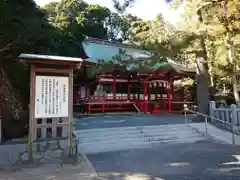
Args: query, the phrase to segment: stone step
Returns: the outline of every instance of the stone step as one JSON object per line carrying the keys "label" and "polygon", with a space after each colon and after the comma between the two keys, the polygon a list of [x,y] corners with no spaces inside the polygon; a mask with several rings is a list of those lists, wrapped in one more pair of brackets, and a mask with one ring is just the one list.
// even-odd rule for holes
{"label": "stone step", "polygon": [[117,135],[101,136],[96,136],[84,138],[80,137],[79,140],[81,142],[104,142],[113,140],[115,141],[119,141],[123,139],[140,139],[145,137],[146,136],[142,133],[137,133],[133,134],[125,134]]}
{"label": "stone step", "polygon": [[156,127],[153,129],[147,128],[143,128],[142,131],[147,132],[156,132],[160,131],[164,132],[172,130],[179,131],[183,130],[187,130],[191,131],[193,130],[197,131],[196,130],[188,126],[176,126],[172,127],[164,127],[166,128],[160,127]]}
{"label": "stone step", "polygon": [[152,143],[150,142],[144,142],[140,143],[134,143],[130,144],[127,146],[114,146],[102,147],[104,146],[98,147],[85,147],[79,146],[83,151],[84,152],[87,154],[91,154],[103,152],[120,151],[125,150],[139,148],[143,149],[144,148],[150,148],[152,147]]}
{"label": "stone step", "polygon": [[199,134],[199,132],[197,132],[197,131],[190,128],[186,129],[173,129],[169,131],[145,131],[142,133],[146,136],[150,136],[149,137],[161,135],[163,136],[171,134],[178,134],[176,135],[180,134],[178,135],[185,134]]}
{"label": "stone step", "polygon": [[189,125],[187,124],[168,124],[164,125],[157,125],[143,126],[139,126],[135,128],[142,129],[146,129],[144,130],[148,129],[155,130],[153,129],[158,129],[160,127],[164,129],[171,128],[176,128],[176,127],[180,128],[185,127],[189,127]]}
{"label": "stone step", "polygon": [[157,128],[159,129],[131,129],[131,130],[123,128],[123,129],[117,131],[115,130],[111,130],[111,128],[107,129],[104,131],[98,131],[100,132],[92,131],[93,132],[88,131],[87,133],[81,130],[77,131],[74,131],[76,135],[78,135],[82,137],[90,137],[95,134],[95,135],[99,135],[99,134],[103,135],[114,134],[123,134],[127,133],[131,134],[143,132],[162,132],[179,131],[197,131],[189,127],[182,127],[170,128],[164,129],[160,127]]}
{"label": "stone step", "polygon": [[86,138],[96,136],[103,136],[114,135],[112,134],[116,135],[129,134],[136,134],[140,133],[140,131],[136,129],[128,130],[122,129],[124,130],[118,131],[112,131],[108,130],[101,132],[102,131],[98,132],[94,132],[96,131],[90,132],[85,133],[84,131],[75,131],[74,134],[82,138]]}
{"label": "stone step", "polygon": [[119,131],[123,129],[128,130],[134,129],[134,130],[138,129],[134,126],[130,127],[119,127],[105,128],[99,128],[91,129],[77,130],[77,132],[82,131],[80,132],[84,132],[85,135],[85,133],[88,134],[86,133],[99,132],[114,131]]}
{"label": "stone step", "polygon": [[141,148],[139,149],[149,148],[166,145],[184,143],[192,143],[204,140],[206,140],[206,138],[204,137],[188,137],[188,138],[181,139],[183,138],[171,140],[166,140],[150,142],[134,143],[123,146],[122,145],[103,147],[104,146],[98,147],[84,147],[82,148],[80,145],[79,148],[83,149],[83,151],[88,154],[102,153],[106,152],[117,151],[121,151],[125,150],[134,149]]}
{"label": "stone step", "polygon": [[[85,146],[91,146],[94,144],[98,144],[96,145],[103,144],[123,144],[123,145],[127,142],[141,142],[152,141],[165,140],[170,139],[185,138],[190,136],[189,133],[183,134],[185,133],[177,134],[175,133],[171,134],[164,135],[148,136],[150,137],[146,136],[139,137],[141,136],[135,137],[124,137],[120,138],[104,139],[99,140],[97,139],[85,140],[83,139],[79,142]],[[192,132],[191,137],[197,137],[202,136],[198,133],[193,133]]]}
{"label": "stone step", "polygon": [[161,129],[165,130],[163,129],[174,128],[179,128],[183,127],[187,128],[190,127],[186,124],[178,124],[172,125],[173,124],[169,125],[157,125],[145,126],[141,126],[125,127],[121,127],[105,128],[91,129],[79,130],[75,130],[75,132],[81,132],[83,134],[91,133],[96,132],[111,132],[113,131],[118,132],[123,130],[127,131],[128,129],[129,131],[137,129],[137,130],[150,129],[152,130],[161,128]]}
{"label": "stone step", "polygon": [[94,153],[124,150],[138,148],[150,148],[156,146],[178,143],[190,143],[206,139],[207,138],[201,135],[198,131],[192,128],[186,124],[175,124],[173,125],[162,125],[148,126],[126,127],[109,128],[97,129],[93,129],[81,130],[75,131],[75,134],[79,140],[78,148],[82,151],[88,154]]}
{"label": "stone step", "polygon": [[97,131],[95,130],[89,131],[88,129],[87,133],[85,130],[81,130],[75,131],[74,132],[75,135],[83,138],[87,137],[100,136],[106,136],[114,134],[114,135],[129,134],[134,134],[144,132],[149,133],[159,132],[163,132],[180,131],[192,131],[192,129],[191,128],[187,126],[173,127],[165,128],[158,126],[153,129],[147,128],[130,128],[132,129],[127,128],[117,129],[111,128],[107,128],[104,130]]}
{"label": "stone step", "polygon": [[120,141],[124,139],[130,139],[134,140],[146,138],[155,138],[153,137],[162,138],[168,138],[182,136],[189,136],[190,133],[191,135],[192,136],[199,135],[199,133],[195,131],[187,130],[189,131],[182,131],[178,132],[174,131],[164,132],[158,131],[160,132],[151,132],[147,133],[143,132],[144,133],[125,134],[114,134],[106,136],[107,135],[103,136],[99,135],[97,136],[93,135],[92,137],[80,137],[79,140],[81,143],[90,142],[97,142],[97,143],[101,142],[116,141]]}
{"label": "stone step", "polygon": [[153,143],[153,147],[161,146],[167,144],[165,145],[171,144],[186,143],[194,143],[200,141],[207,140],[207,137],[203,136],[199,136],[197,137],[193,137],[181,138],[169,140],[158,141],[154,141]]}
{"label": "stone step", "polygon": [[155,141],[170,140],[179,139],[190,138],[188,137],[192,138],[199,137],[203,137],[201,134],[197,133],[192,133],[191,135],[187,134],[175,134],[163,136],[154,136],[146,138],[148,139],[148,140],[153,142]]}

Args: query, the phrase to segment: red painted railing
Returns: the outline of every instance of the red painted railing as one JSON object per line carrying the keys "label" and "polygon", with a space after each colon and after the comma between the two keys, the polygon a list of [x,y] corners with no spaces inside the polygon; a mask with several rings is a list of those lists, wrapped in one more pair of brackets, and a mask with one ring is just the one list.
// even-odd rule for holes
{"label": "red painted railing", "polygon": [[[132,95],[128,97],[127,95],[120,95],[115,96],[105,95],[106,96],[102,95],[104,96],[90,96],[83,98],[75,98],[74,101],[75,104],[81,104],[85,102],[94,102],[111,101],[127,101],[127,100],[136,102],[140,101],[144,101],[144,97],[142,96]],[[184,101],[191,102],[192,100],[190,96],[186,97],[174,96],[170,98],[173,103],[176,102],[186,102]],[[147,100],[150,102],[153,101],[167,101],[167,97],[155,97]]]}
{"label": "red painted railing", "polygon": [[[168,109],[168,104],[169,102],[167,97],[165,96],[158,97],[156,96],[152,96],[151,100],[149,99],[145,101],[143,96],[133,95],[128,96],[126,95],[120,95],[115,96],[109,95],[105,95],[101,96],[91,96],[77,100],[74,101],[76,105],[87,105],[88,107],[88,112],[97,111],[103,112],[111,110],[113,111],[116,110],[127,110],[132,108],[132,107],[131,103],[135,103],[138,108],[139,108],[141,112],[147,112],[149,111],[153,113],[158,113],[160,112]],[[176,109],[176,108],[180,110],[184,103],[185,104],[194,104],[189,96],[188,97],[184,96],[185,97],[176,96],[176,95],[170,98],[171,108]],[[123,103],[129,101],[129,105],[123,105]]]}
{"label": "red painted railing", "polygon": [[101,101],[99,102],[104,101],[124,101],[131,100],[129,101],[139,100],[143,100],[143,98],[140,98],[132,96],[112,96],[106,95],[108,96],[90,96],[85,98],[86,101]]}

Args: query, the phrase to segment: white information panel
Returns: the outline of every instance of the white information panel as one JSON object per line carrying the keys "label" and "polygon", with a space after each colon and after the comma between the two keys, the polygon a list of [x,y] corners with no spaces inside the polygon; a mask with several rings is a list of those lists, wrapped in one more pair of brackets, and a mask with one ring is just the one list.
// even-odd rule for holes
{"label": "white information panel", "polygon": [[36,76],[35,93],[35,118],[45,118],[64,117],[68,117],[68,95],[69,81],[68,77],[46,76]]}

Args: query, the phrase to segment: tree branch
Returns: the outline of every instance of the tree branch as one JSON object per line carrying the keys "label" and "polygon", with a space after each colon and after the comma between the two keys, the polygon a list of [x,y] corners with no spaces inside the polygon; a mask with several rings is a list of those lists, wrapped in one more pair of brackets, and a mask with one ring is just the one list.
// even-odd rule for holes
{"label": "tree branch", "polygon": [[6,46],[1,49],[0,48],[0,53],[9,49],[13,42],[12,40],[11,42],[6,45]]}

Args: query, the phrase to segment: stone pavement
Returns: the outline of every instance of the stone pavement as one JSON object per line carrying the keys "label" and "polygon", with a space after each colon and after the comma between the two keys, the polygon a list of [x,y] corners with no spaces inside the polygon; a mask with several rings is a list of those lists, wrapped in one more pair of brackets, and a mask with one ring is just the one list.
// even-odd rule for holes
{"label": "stone pavement", "polygon": [[[109,180],[240,180],[240,161],[235,157],[239,155],[239,146],[232,146],[226,143],[225,141],[217,139],[216,141],[214,136],[204,133],[204,123],[189,123],[189,126],[193,125],[197,125],[197,127],[193,127],[208,137],[206,140],[195,143],[175,144],[163,146],[163,145],[151,148],[141,149],[133,149],[110,152],[92,154],[87,156],[93,165],[100,177]],[[76,119],[74,123],[75,130],[103,128],[124,127],[138,126],[155,125],[180,124],[185,123],[184,116],[167,114],[163,115],[149,115],[127,116],[111,116],[87,117],[80,119]]]}
{"label": "stone pavement", "polygon": [[26,146],[28,146],[24,143],[12,143],[8,144],[0,144],[0,170],[7,167],[14,165],[12,164],[17,164],[21,159],[20,154],[25,152],[26,150]]}
{"label": "stone pavement", "polygon": [[[232,144],[232,133],[226,130],[222,129],[219,128],[209,123],[207,125],[207,134],[206,132],[206,128],[205,123],[189,123],[188,125],[193,128],[194,128],[200,132],[204,134],[209,135],[215,139],[223,142],[227,144]],[[240,137],[239,135],[235,135],[235,145],[240,145]]]}
{"label": "stone pavement", "polygon": [[95,171],[91,171],[87,163],[85,156],[82,155],[77,157],[71,158],[67,158],[67,140],[59,140],[61,141],[38,142],[33,145],[33,152],[34,162],[32,163],[27,162],[28,157],[27,148],[27,144],[23,142],[22,143],[10,142],[4,144],[0,144],[0,180],[48,180],[52,179],[59,180],[75,180],[79,179],[84,180],[95,179],[96,175]]}
{"label": "stone pavement", "polygon": [[121,151],[102,153],[87,156],[93,164],[100,176],[109,180],[154,180],[240,180],[240,162],[234,156],[239,154],[239,147],[210,141],[201,142],[190,144],[182,144],[165,146],[149,149],[144,149]]}
{"label": "stone pavement", "polygon": [[95,172],[93,172],[92,173],[83,157],[79,157],[79,160],[73,159],[67,159],[60,161],[53,162],[51,161],[43,163],[35,163],[27,164],[27,163],[14,166],[11,168],[0,170],[0,180],[97,180],[98,178]]}

